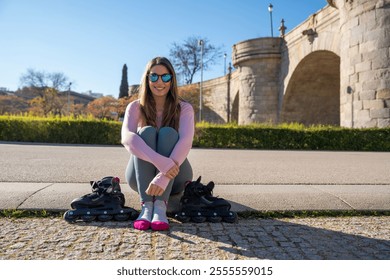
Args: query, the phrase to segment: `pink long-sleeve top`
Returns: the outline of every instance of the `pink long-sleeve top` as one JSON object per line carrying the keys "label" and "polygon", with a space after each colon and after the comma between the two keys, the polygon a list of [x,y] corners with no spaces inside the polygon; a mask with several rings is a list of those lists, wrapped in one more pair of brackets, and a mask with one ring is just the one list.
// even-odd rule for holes
{"label": "pink long-sleeve top", "polygon": [[139,100],[135,100],[127,106],[121,132],[122,143],[127,150],[136,157],[149,162],[153,164],[159,171],[151,183],[157,185],[165,190],[169,182],[169,178],[164,175],[177,163],[180,166],[187,157],[192,145],[194,134],[194,112],[192,107],[189,103],[182,101],[180,102],[181,110],[178,133],[179,135],[179,139],[169,157],[162,156],[148,146],[137,133],[137,131],[142,125],[141,113]]}

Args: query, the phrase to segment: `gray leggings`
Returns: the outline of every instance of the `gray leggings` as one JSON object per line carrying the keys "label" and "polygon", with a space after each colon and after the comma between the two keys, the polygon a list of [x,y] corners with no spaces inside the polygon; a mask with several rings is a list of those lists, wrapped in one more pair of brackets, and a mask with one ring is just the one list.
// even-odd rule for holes
{"label": "gray leggings", "polygon": [[[133,155],[132,154],[127,166],[125,176],[127,181],[131,188],[139,193],[141,202],[153,201],[154,196],[148,196],[145,192],[152,180],[156,175],[159,172],[153,164],[138,158]],[[145,142],[145,143],[155,151],[164,156],[169,157],[179,138],[179,136],[176,130],[170,127],[162,127],[158,132],[155,127],[148,126],[143,128],[137,133]],[[187,181],[191,181],[193,176],[192,168],[188,160],[186,158],[180,167],[179,174],[173,179],[169,183],[162,196],[155,197],[159,200],[168,201],[170,195],[179,193],[183,191]]]}

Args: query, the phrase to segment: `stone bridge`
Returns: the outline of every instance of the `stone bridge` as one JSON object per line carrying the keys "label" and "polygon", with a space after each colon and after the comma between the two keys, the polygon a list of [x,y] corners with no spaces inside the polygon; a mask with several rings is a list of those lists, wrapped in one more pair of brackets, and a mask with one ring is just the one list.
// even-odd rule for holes
{"label": "stone bridge", "polygon": [[236,70],[223,77],[203,82],[204,104],[203,120],[222,123],[235,120],[240,124],[247,124],[255,122],[268,122],[272,123],[289,122],[297,122],[305,124],[327,124],[348,127],[390,127],[390,0],[328,0],[328,5],[313,15],[289,32],[278,37],[257,38],[237,43],[233,46],[232,60]]}

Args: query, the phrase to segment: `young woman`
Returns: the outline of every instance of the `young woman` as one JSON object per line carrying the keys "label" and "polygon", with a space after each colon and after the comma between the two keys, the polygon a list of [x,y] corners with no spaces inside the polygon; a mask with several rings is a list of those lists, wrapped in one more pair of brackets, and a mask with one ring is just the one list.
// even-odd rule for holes
{"label": "young woman", "polygon": [[131,154],[126,171],[126,179],[131,188],[139,192],[141,203],[141,213],[133,225],[135,229],[144,230],[151,228],[155,230],[169,230],[169,225],[166,213],[167,205],[170,195],[184,191],[186,181],[192,181],[192,168],[186,158],[191,148],[194,134],[194,111],[190,104],[180,99],[178,95],[176,75],[174,69],[169,60],[163,57],[156,57],[147,64],[142,80],[139,93],[140,98],[134,101],[127,106],[122,127],[122,144]]}

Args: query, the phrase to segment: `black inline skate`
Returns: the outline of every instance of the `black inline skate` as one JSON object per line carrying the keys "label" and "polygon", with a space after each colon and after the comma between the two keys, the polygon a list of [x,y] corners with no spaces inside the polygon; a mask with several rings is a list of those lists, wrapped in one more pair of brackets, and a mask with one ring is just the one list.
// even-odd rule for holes
{"label": "black inline skate", "polygon": [[223,198],[214,197],[213,194],[214,183],[210,182],[206,185],[201,184],[201,175],[197,180],[189,183],[186,187],[182,198],[181,199],[182,210],[174,216],[176,219],[182,222],[187,222],[191,221],[199,223],[207,221],[211,222],[219,222],[223,221],[233,223],[237,220],[237,214],[230,210],[231,204]]}
{"label": "black inline skate", "polygon": [[114,219],[118,221],[135,220],[138,215],[137,211],[129,207],[125,207],[125,199],[124,195],[121,191],[119,177],[105,177],[98,181],[91,181],[90,183],[92,187],[92,193],[83,196],[75,199],[71,203],[71,209],[64,213],[64,219],[68,222],[76,222],[80,220],[85,222],[89,222],[97,219],[100,221],[108,221]]}

